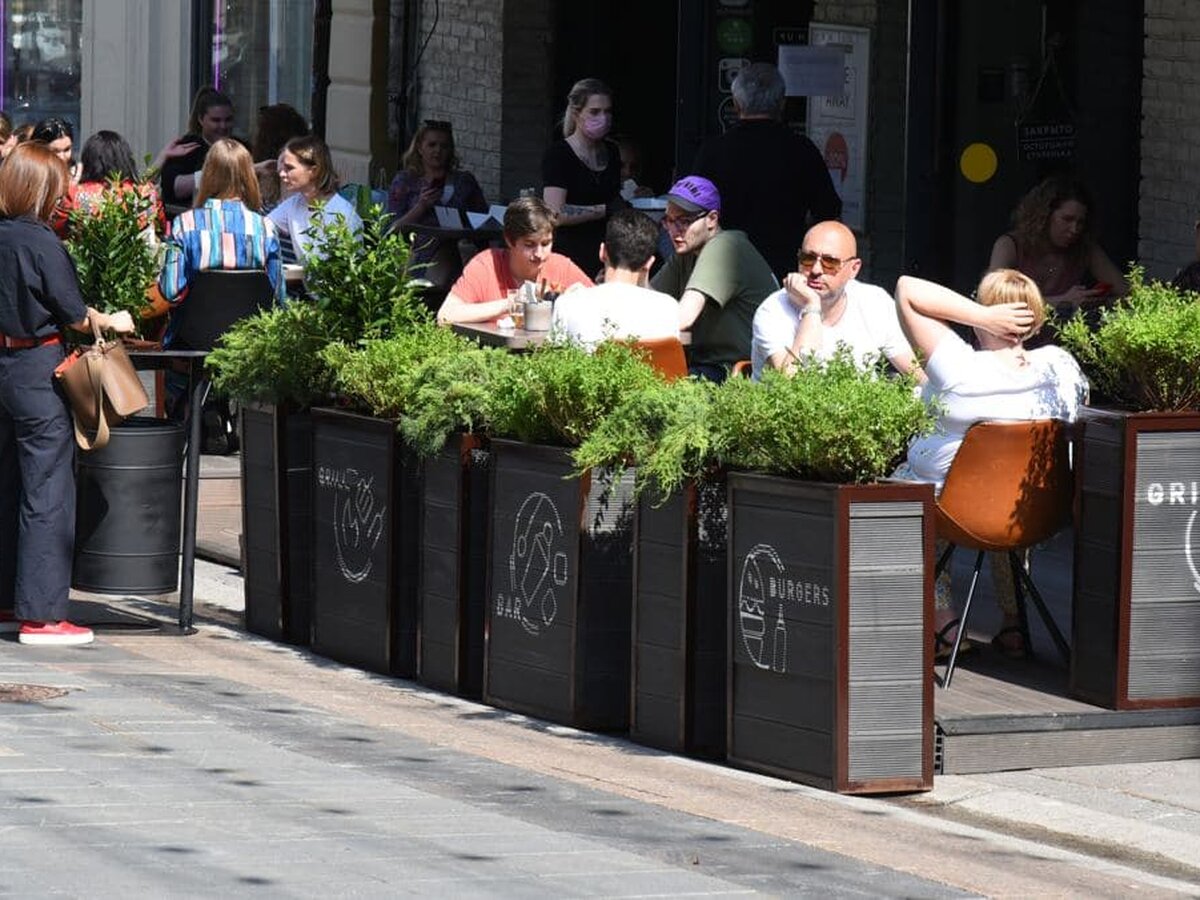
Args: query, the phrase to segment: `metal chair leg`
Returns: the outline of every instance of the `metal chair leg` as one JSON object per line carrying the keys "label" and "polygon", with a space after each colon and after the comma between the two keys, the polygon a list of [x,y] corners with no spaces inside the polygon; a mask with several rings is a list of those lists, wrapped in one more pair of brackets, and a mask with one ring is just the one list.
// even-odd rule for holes
{"label": "metal chair leg", "polygon": [[1024,646],[1028,652],[1032,652],[1032,642],[1021,575],[1026,573],[1024,567],[1016,552],[1010,550],[1007,555],[1010,568],[1015,602],[1018,615],[1018,627]]}
{"label": "metal chair leg", "polygon": [[972,577],[967,597],[960,617],[957,631],[942,683],[942,688],[947,690],[950,686],[961,644],[964,637],[972,602],[984,557],[984,552],[979,550],[973,570]]}
{"label": "metal chair leg", "polygon": [[1017,568],[1019,575],[1027,588],[1037,610],[1064,662],[1070,663],[1070,646],[1056,624],[1040,593],[1023,567],[1019,566]]}
{"label": "metal chair leg", "polygon": [[934,576],[935,580],[947,566],[953,553],[957,546],[950,542],[936,563]]}

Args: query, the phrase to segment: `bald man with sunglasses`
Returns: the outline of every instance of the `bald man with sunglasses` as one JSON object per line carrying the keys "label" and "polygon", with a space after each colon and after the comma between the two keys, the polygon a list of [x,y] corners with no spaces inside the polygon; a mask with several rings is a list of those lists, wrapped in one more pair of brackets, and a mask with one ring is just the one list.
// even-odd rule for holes
{"label": "bald man with sunglasses", "polygon": [[752,330],[752,374],[756,381],[767,367],[790,373],[805,355],[828,360],[842,343],[848,346],[854,358],[863,364],[868,357],[883,355],[902,374],[918,369],[912,350],[902,332],[892,297],[882,289],[855,279],[861,268],[854,232],[838,221],[819,222],[806,232],[798,256],[798,271],[788,274],[783,288],[767,297],[755,313]]}

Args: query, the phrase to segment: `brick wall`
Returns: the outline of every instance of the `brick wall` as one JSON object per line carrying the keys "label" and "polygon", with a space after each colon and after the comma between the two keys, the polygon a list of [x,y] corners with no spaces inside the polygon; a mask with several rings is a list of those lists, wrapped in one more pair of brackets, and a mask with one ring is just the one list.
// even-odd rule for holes
{"label": "brick wall", "polygon": [[500,192],[503,86],[503,0],[441,0],[438,21],[434,28],[434,2],[423,2],[418,19],[418,46],[428,35],[428,41],[418,66],[418,88],[416,96],[418,119],[443,119],[452,122],[457,153],[462,167],[474,173],[488,199],[498,198]]}
{"label": "brick wall", "polygon": [[1141,181],[1139,204],[1139,257],[1150,276],[1167,278],[1195,255],[1193,225],[1200,210],[1200,96],[1200,4],[1192,0],[1145,0],[1145,31],[1142,102]]}
{"label": "brick wall", "polygon": [[864,260],[863,279],[890,289],[903,268],[904,204],[906,107],[908,0],[818,0],[814,7],[813,22],[866,27],[871,30],[868,123],[867,171],[865,233],[859,236],[859,251]]}
{"label": "brick wall", "polygon": [[547,145],[546,123],[559,111],[558,104],[565,105],[565,98],[551,97],[554,23],[551,0],[507,0],[504,13],[504,101],[502,135],[503,169],[500,182],[500,193],[506,199],[515,198],[523,187],[541,188],[541,159]]}

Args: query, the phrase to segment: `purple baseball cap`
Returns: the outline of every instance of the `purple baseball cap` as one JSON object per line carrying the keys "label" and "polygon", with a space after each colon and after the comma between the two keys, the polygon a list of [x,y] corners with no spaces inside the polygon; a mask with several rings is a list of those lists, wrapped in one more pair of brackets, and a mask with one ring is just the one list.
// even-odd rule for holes
{"label": "purple baseball cap", "polygon": [[709,180],[699,176],[690,175],[678,180],[669,190],[665,196],[666,200],[691,213],[704,213],[721,208],[721,200],[718,188]]}

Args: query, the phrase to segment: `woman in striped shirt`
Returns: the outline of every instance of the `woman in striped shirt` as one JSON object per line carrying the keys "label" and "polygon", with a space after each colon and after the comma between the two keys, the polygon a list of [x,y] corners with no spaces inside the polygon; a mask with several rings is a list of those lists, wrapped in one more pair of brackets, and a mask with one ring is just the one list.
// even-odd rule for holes
{"label": "woman in striped shirt", "polygon": [[[285,284],[282,274],[279,238],[274,224],[259,213],[261,197],[250,154],[240,142],[223,137],[212,144],[202,169],[194,208],[179,215],[171,222],[170,234],[164,243],[165,255],[158,287],[164,299],[172,305],[182,302],[187,295],[190,279],[198,272],[213,269],[265,269],[277,301],[285,299]],[[170,328],[163,346],[170,344]]]}

